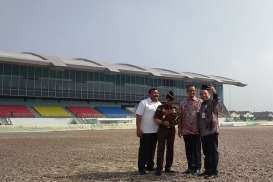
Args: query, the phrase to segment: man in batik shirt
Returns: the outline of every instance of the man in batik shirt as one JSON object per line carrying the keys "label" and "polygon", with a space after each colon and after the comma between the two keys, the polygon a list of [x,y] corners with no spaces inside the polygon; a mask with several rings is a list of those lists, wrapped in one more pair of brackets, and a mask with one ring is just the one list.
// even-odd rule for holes
{"label": "man in batik shirt", "polygon": [[200,175],[201,163],[201,140],[198,127],[198,113],[202,102],[200,98],[195,97],[196,89],[194,85],[190,85],[188,86],[187,87],[187,98],[183,101],[181,102],[180,107],[181,117],[178,128],[178,133],[179,137],[183,136],[185,145],[186,155],[187,160],[188,164],[188,168],[184,173],[188,174],[192,174],[197,176]]}
{"label": "man in batik shirt", "polygon": [[214,178],[218,176],[218,163],[219,159],[218,144],[219,127],[218,112],[218,96],[216,92],[216,89],[212,86],[203,85],[201,91],[201,97],[203,101],[200,108],[198,120],[202,144],[202,147],[205,158],[204,161],[204,165],[205,171],[202,175],[206,177],[210,177]]}

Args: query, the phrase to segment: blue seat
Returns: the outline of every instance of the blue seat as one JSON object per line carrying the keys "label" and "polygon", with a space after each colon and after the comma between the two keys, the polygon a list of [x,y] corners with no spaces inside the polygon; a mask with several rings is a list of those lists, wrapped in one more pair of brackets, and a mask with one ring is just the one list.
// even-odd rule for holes
{"label": "blue seat", "polygon": [[127,117],[129,115],[128,112],[119,107],[96,107],[97,110],[105,116],[108,117]]}

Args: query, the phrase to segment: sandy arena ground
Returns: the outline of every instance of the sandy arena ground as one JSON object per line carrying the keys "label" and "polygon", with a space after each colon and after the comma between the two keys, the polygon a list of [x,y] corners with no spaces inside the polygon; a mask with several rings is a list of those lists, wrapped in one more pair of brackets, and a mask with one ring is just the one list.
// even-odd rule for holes
{"label": "sandy arena ground", "polygon": [[201,177],[186,176],[180,172],[186,170],[186,164],[183,139],[176,137],[175,150],[175,158],[173,168],[178,173],[171,175],[164,175],[157,177],[152,173],[140,177],[137,172],[137,162],[138,139],[136,138],[134,130],[75,131],[34,133],[0,133],[0,181],[14,181],[18,182],[29,181],[78,181],[82,182],[89,181],[93,182],[98,181],[200,181],[273,181],[273,127],[258,128],[225,128],[221,130],[220,139],[220,161],[219,165],[220,175],[217,179],[207,180]]}

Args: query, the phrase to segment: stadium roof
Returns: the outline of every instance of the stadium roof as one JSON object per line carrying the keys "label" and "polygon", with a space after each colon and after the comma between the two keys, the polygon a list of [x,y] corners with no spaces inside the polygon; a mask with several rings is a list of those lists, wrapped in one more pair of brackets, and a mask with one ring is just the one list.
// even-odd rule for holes
{"label": "stadium roof", "polygon": [[82,70],[95,70],[102,71],[104,70],[114,72],[143,74],[146,75],[152,75],[160,77],[181,79],[182,78],[191,80],[195,80],[211,82],[215,82],[243,87],[247,85],[246,84],[233,79],[219,76],[198,74],[199,73],[183,72],[179,72],[163,68],[145,68],[138,66],[130,64],[123,63],[111,64],[101,61],[97,61],[84,58],[66,59],[53,56],[49,56],[30,52],[17,53],[11,52],[0,51],[0,62],[12,63],[33,65],[48,66],[63,68],[77,69]]}

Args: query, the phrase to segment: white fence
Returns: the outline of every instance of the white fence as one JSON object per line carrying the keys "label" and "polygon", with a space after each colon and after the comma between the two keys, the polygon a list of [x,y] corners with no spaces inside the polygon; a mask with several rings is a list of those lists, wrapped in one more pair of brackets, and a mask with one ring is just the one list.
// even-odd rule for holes
{"label": "white fence", "polygon": [[[52,130],[62,130],[93,129],[122,129],[135,128],[135,118],[7,118],[8,124],[4,124],[0,125],[0,128],[4,129],[7,128],[26,128],[43,129],[41,128]],[[241,122],[226,122],[224,118],[220,118],[220,127],[232,127],[255,126],[273,126],[273,122],[266,121],[262,121],[256,122],[257,121]]]}
{"label": "white fence", "polygon": [[[91,127],[87,125],[92,125],[92,127],[103,127],[100,125],[110,125],[108,126],[114,125],[118,125],[116,126],[123,125],[135,125],[135,118],[7,118],[4,120],[6,120],[10,121],[9,126],[16,127],[32,127],[36,128],[51,127],[69,127],[82,126]],[[8,127],[8,125],[0,125],[3,127]]]}

